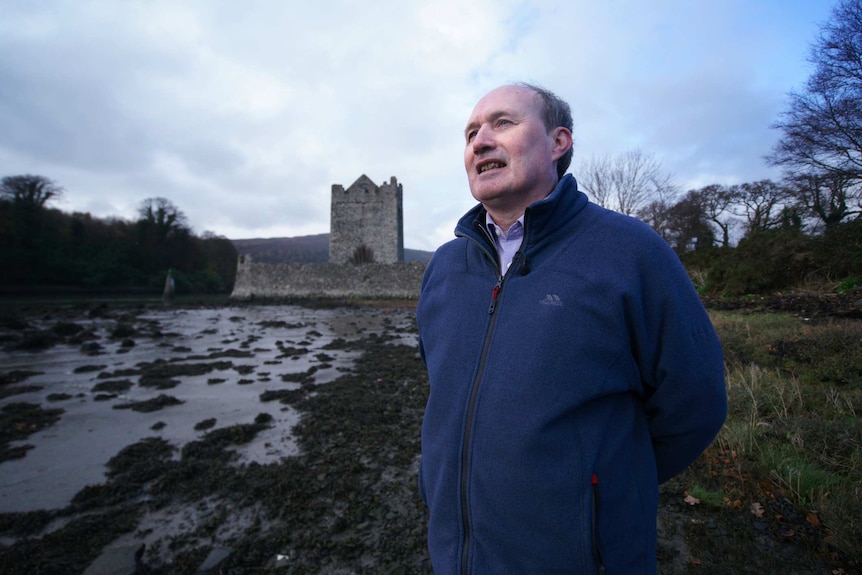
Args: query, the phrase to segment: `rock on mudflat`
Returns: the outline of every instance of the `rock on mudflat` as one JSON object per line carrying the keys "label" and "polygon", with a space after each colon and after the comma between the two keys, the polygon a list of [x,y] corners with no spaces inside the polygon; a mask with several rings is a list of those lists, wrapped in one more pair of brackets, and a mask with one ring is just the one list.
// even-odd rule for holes
{"label": "rock on mudflat", "polygon": [[197,575],[209,575],[217,573],[220,573],[220,569],[233,552],[231,548],[221,547],[214,547],[209,553],[206,559],[199,567],[197,571]]}
{"label": "rock on mudflat", "polygon": [[112,547],[105,549],[101,555],[84,571],[83,575],[136,575],[142,572],[141,559],[145,549],[144,544],[130,546]]}

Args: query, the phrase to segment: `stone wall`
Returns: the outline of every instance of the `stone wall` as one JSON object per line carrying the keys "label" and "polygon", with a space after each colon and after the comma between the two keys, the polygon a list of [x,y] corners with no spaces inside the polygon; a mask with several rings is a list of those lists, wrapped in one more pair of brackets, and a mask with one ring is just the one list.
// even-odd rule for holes
{"label": "stone wall", "polygon": [[266,264],[253,262],[249,256],[240,256],[235,285],[231,298],[240,300],[255,299],[320,298],[417,298],[425,265],[417,262],[392,264],[373,263],[356,265],[322,264]]}
{"label": "stone wall", "polygon": [[332,185],[331,207],[329,263],[346,264],[352,262],[357,249],[364,249],[373,254],[373,262],[388,264],[404,262],[402,187],[393,176],[389,183],[384,183],[378,186],[364,174],[347,189],[337,184]]}

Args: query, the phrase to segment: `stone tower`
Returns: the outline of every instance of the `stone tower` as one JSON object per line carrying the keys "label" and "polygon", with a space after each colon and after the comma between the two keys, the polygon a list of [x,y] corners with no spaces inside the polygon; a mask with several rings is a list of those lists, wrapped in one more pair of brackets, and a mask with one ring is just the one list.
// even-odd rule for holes
{"label": "stone tower", "polygon": [[331,210],[331,227],[329,241],[329,262],[338,264],[371,262],[380,263],[400,263],[404,262],[402,188],[393,175],[389,183],[383,183],[379,187],[369,178],[363,174],[347,189],[337,184],[332,185]]}

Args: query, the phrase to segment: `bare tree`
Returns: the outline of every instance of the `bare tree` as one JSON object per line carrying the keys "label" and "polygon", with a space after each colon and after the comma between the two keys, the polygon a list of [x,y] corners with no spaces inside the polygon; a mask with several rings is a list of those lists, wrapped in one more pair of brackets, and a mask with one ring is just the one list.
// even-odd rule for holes
{"label": "bare tree", "polygon": [[676,203],[672,206],[669,213],[670,219],[668,226],[670,237],[670,243],[679,254],[696,249],[703,249],[713,246],[715,242],[715,234],[706,215],[704,207],[703,196],[695,190],[690,190]]}
{"label": "bare tree", "polygon": [[0,187],[0,197],[10,200],[17,206],[26,208],[41,209],[48,201],[61,195],[64,190],[52,180],[43,176],[29,175],[8,176],[3,178]]}
{"label": "bare tree", "polygon": [[860,192],[861,184],[850,176],[836,172],[819,174],[809,173],[799,174],[788,178],[788,192],[807,215],[812,216],[824,226],[827,232],[839,224],[847,217],[852,215],[859,216],[862,212],[862,196]]}
{"label": "bare tree", "polygon": [[48,201],[59,196],[63,193],[63,189],[50,179],[43,176],[29,175],[5,176],[0,183],[0,199],[6,200],[11,204],[14,215],[12,219],[12,234],[14,245],[23,250],[32,250],[44,230],[45,206]]}
{"label": "bare tree", "polygon": [[730,230],[736,223],[734,215],[729,209],[734,199],[732,189],[718,184],[712,184],[688,193],[697,197],[705,219],[715,225],[721,231],[721,247],[729,247]]}
{"label": "bare tree", "polygon": [[780,226],[782,221],[782,211],[790,197],[787,189],[772,180],[767,179],[738,185],[732,188],[734,203],[734,213],[746,219],[745,228],[746,233],[774,228]]}
{"label": "bare tree", "polygon": [[155,231],[157,237],[164,239],[172,232],[182,229],[188,229],[188,226],[186,217],[173,202],[163,197],[147,198],[142,202],[138,212],[140,217],[139,223]]}
{"label": "bare tree", "polygon": [[672,229],[673,213],[672,215],[673,206],[670,202],[662,199],[657,199],[648,203],[637,213],[637,217],[652,227],[652,229],[670,244],[672,244],[674,235]]}
{"label": "bare tree", "polygon": [[676,188],[671,175],[664,172],[659,161],[652,154],[645,154],[639,150],[630,150],[614,158],[596,157],[587,160],[583,166],[583,172],[578,179],[582,187],[597,204],[630,216],[634,215],[651,201],[658,200],[667,200],[676,194]]}
{"label": "bare tree", "polygon": [[674,189],[672,177],[662,171],[660,163],[653,155],[646,155],[637,149],[623,153],[618,160],[619,168],[613,174],[613,179],[618,209],[622,214],[633,215],[650,198],[662,198]]}
{"label": "bare tree", "polygon": [[139,209],[139,218],[135,224],[138,237],[138,246],[141,256],[146,263],[146,269],[152,273],[163,273],[169,268],[182,267],[179,257],[186,252],[181,246],[189,237],[191,233],[186,217],[175,204],[165,198],[157,197],[144,200]]}
{"label": "bare tree", "polygon": [[782,131],[782,137],[767,160],[774,165],[782,165],[792,174],[807,173],[839,176],[853,180],[862,179],[862,0],[842,0],[834,7],[830,20],[822,27],[818,38],[812,47],[809,60],[816,68],[801,92],[791,92],[789,108],[772,127]]}
{"label": "bare tree", "polygon": [[593,202],[605,208],[612,209],[613,188],[612,179],[613,165],[609,156],[605,155],[601,156],[592,156],[582,163],[580,170],[578,179],[579,187],[589,195]]}

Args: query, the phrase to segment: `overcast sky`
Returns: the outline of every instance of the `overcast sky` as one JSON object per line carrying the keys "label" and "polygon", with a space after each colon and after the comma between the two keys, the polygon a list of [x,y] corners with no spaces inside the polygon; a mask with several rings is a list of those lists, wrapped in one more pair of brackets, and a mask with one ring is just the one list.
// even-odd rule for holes
{"label": "overcast sky", "polygon": [[779,134],[769,127],[786,107],[788,91],[801,88],[811,71],[808,50],[835,3],[830,0],[390,0],[358,1],[231,0],[0,0],[0,175],[37,174],[51,178],[67,190],[56,208],[133,219],[143,199],[166,197],[185,213],[196,234],[208,231],[231,238],[286,237],[328,232],[331,185],[349,186],[363,173],[379,184],[394,176],[404,185],[405,247],[429,251],[450,238],[457,218],[473,205],[463,168],[463,128],[476,100],[493,87],[512,81],[532,81],[552,89],[571,104],[575,121],[575,157],[571,171],[577,176],[579,159],[637,149],[656,157],[684,191],[712,183],[732,184],[781,175],[763,161]]}

